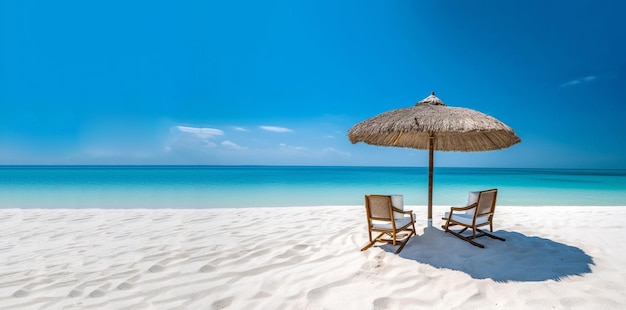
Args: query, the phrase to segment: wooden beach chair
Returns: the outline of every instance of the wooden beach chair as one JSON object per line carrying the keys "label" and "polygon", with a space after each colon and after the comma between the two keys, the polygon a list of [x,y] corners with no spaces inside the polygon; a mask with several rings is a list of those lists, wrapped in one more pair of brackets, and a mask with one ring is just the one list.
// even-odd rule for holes
{"label": "wooden beach chair", "polygon": [[[446,221],[443,227],[445,232],[449,233],[478,247],[483,248],[485,246],[473,240],[485,236],[498,240],[505,241],[505,239],[486,232],[478,227],[489,225],[490,231],[493,232],[493,219],[495,211],[497,193],[497,189],[491,189],[477,192],[477,200],[473,201],[472,196],[475,192],[470,194],[470,198],[466,207],[451,207],[450,212],[446,212],[445,217],[441,218]],[[463,228],[459,231],[452,231],[449,227],[458,225]],[[471,235],[462,235],[467,229],[471,229]]]}
{"label": "wooden beach chair", "polygon": [[[394,246],[399,245],[395,253],[399,253],[403,248],[411,237],[415,234],[415,220],[411,210],[403,210],[393,206],[391,196],[387,195],[365,195],[365,201],[366,213],[367,217],[369,238],[370,242],[360,250],[365,251],[377,242],[392,243]],[[377,237],[372,238],[372,233],[379,233]]]}

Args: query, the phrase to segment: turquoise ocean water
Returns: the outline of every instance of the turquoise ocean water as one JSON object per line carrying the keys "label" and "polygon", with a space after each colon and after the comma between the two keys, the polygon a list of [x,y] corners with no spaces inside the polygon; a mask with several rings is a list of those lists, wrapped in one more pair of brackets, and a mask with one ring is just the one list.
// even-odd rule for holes
{"label": "turquoise ocean water", "polygon": [[[292,166],[0,166],[0,208],[196,208],[265,207],[340,205],[362,205],[364,194],[404,194],[405,205],[427,205],[427,167],[314,167]],[[507,169],[495,168],[435,168],[433,205],[462,205],[466,200],[468,191],[499,188],[498,205],[531,206],[558,205],[583,206],[626,205],[626,170]]]}

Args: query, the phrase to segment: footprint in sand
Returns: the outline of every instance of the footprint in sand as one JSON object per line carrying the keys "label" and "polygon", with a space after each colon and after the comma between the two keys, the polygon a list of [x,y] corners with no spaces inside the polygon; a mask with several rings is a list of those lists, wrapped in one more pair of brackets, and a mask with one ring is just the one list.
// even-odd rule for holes
{"label": "footprint in sand", "polygon": [[108,283],[106,284],[101,286],[96,289],[89,294],[89,297],[93,297],[95,298],[104,296],[111,285],[112,284]]}
{"label": "footprint in sand", "polygon": [[207,265],[202,266],[199,270],[201,272],[205,273],[214,271],[217,268],[215,267],[207,264]]}
{"label": "footprint in sand", "polygon": [[262,291],[259,292],[253,296],[253,299],[262,299],[272,297],[272,294],[268,292]]}
{"label": "footprint in sand", "polygon": [[384,258],[382,254],[378,254],[373,257],[373,261],[372,259],[368,259],[368,261],[361,266],[361,270],[371,271],[379,268],[383,266],[384,262]]}
{"label": "footprint in sand", "polygon": [[296,245],[292,248],[295,250],[300,251],[305,249],[309,247],[308,245],[300,244],[298,245]]}
{"label": "footprint in sand", "polygon": [[25,290],[21,289],[20,289],[13,293],[13,297],[19,298],[28,296],[29,294],[29,292]]}
{"label": "footprint in sand", "polygon": [[119,290],[128,290],[134,287],[134,283],[138,280],[140,279],[140,275],[137,275],[130,278],[119,284],[116,288]]}
{"label": "footprint in sand", "polygon": [[370,265],[374,268],[379,268],[383,266],[383,259],[384,259],[382,255],[380,254],[379,254],[374,257],[375,261]]}
{"label": "footprint in sand", "polygon": [[320,300],[323,295],[325,291],[323,288],[316,288],[307,292],[307,299],[312,302],[316,302],[316,301]]}
{"label": "footprint in sand", "polygon": [[152,266],[148,269],[149,272],[154,273],[160,272],[164,270],[165,268],[165,267],[159,264],[156,264]]}
{"label": "footprint in sand", "polygon": [[169,257],[162,259],[148,269],[148,271],[153,273],[160,272],[161,272],[166,269],[168,265],[174,261],[178,260],[182,260],[187,259],[188,255],[184,253],[182,253],[173,257]]}
{"label": "footprint in sand", "polygon": [[78,289],[73,289],[73,291],[72,289],[68,295],[68,297],[78,297],[82,296],[82,290]]}
{"label": "footprint in sand", "polygon": [[392,301],[389,297],[381,297],[383,298],[378,298],[374,300],[373,305],[375,309],[388,309],[391,307]]}
{"label": "footprint in sand", "polygon": [[233,300],[233,297],[230,297],[222,299],[216,301],[212,303],[212,309],[222,309],[226,308],[230,306]]}

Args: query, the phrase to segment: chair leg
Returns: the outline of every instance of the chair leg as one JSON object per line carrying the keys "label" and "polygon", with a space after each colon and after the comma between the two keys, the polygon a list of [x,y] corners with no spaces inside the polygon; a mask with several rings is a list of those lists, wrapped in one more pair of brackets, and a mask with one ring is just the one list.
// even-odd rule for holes
{"label": "chair leg", "polygon": [[[469,236],[465,236],[461,234],[466,231],[469,227],[465,227],[457,232],[453,231],[448,227],[458,225],[460,224],[454,223],[450,224],[450,220],[447,220],[445,225],[442,225],[446,233],[450,233],[459,238],[463,240],[468,242],[473,245],[482,248],[485,246],[473,240],[479,237],[486,236],[495,239],[505,241],[505,239],[501,237],[488,233],[483,230],[476,228],[472,228],[472,234]],[[490,222],[490,230],[493,231],[492,224]]]}
{"label": "chair leg", "polygon": [[492,234],[488,233],[483,230],[477,229],[477,230],[483,234],[480,236],[487,236],[493,239],[501,240],[502,241],[506,241],[506,239]]}
{"label": "chair leg", "polygon": [[363,247],[362,247],[360,251],[364,251],[368,249],[375,244],[375,241],[371,241],[368,243]]}
{"label": "chair leg", "polygon": [[484,248],[484,245],[474,241],[473,238],[468,237],[464,236],[457,232],[450,230],[448,232],[457,237],[475,246],[482,248]]}
{"label": "chair leg", "polygon": [[370,242],[366,244],[362,249],[361,247],[361,251],[365,251],[366,250],[375,244],[378,239],[385,234],[383,233],[381,233],[374,239],[371,238],[371,231],[370,234]]}
{"label": "chair leg", "polygon": [[[449,224],[447,221],[445,225],[442,225],[442,229],[443,228],[445,232],[451,232],[451,231],[450,227],[453,226],[460,225],[455,223]],[[467,227],[463,227],[458,233],[462,233],[464,232],[468,229]]]}
{"label": "chair leg", "polygon": [[412,231],[409,227],[408,229],[405,230],[410,232],[409,233],[408,237],[405,238],[403,242],[401,242],[399,247],[396,251],[395,254],[401,253],[400,252],[408,242],[412,236],[416,235],[416,232],[414,227]]}
{"label": "chair leg", "polygon": [[[401,231],[408,231],[409,235],[401,240],[404,240],[402,241],[397,240],[397,234],[393,232],[392,233],[386,232],[381,233],[372,240],[370,231],[370,242],[365,245],[360,251],[365,251],[371,247],[377,242],[382,242],[391,243],[395,246],[399,246],[395,253],[398,254],[405,246],[408,242],[412,236],[416,235],[415,229],[407,228]],[[390,239],[381,239],[386,234],[392,238]]]}
{"label": "chair leg", "polygon": [[408,242],[409,238],[407,238],[404,242],[403,241],[397,250],[396,250],[395,254],[401,253],[400,252]]}
{"label": "chair leg", "polygon": [[443,230],[447,232],[449,230],[449,226],[450,218],[441,218],[446,220],[445,224],[441,227],[445,229]]}

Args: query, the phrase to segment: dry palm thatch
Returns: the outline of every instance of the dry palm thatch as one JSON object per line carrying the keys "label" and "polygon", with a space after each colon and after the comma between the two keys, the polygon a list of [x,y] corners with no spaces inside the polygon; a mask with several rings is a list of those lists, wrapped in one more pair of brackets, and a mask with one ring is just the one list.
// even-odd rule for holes
{"label": "dry palm thatch", "polygon": [[434,150],[443,151],[462,151],[466,152],[496,150],[508,147],[521,141],[510,127],[492,117],[470,109],[447,106],[433,94],[419,102],[413,107],[397,109],[380,114],[355,125],[348,131],[348,137],[352,143],[364,142],[371,145],[403,147],[419,149],[429,149],[430,135],[434,136],[433,146]]}

